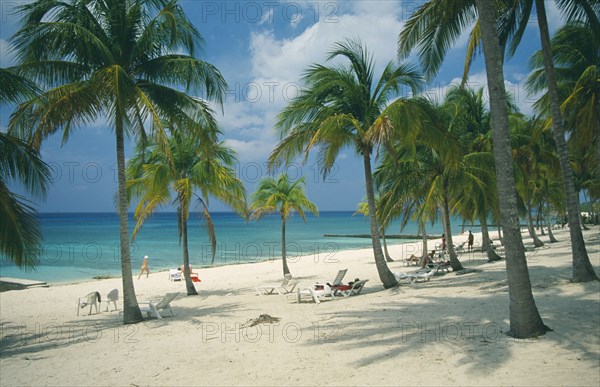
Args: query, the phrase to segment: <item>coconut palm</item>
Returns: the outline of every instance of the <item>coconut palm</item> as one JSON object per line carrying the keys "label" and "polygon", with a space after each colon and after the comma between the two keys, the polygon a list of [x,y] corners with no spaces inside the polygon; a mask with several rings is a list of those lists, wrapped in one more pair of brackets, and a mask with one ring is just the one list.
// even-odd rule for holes
{"label": "coconut palm", "polygon": [[286,248],[286,222],[293,212],[297,212],[305,223],[306,221],[305,211],[309,211],[318,216],[318,210],[315,204],[306,197],[304,176],[292,183],[287,174],[282,174],[276,179],[269,177],[261,179],[256,190],[252,195],[252,202],[250,208],[251,212],[250,219],[259,219],[268,214],[278,212],[281,218],[282,236],[282,241],[281,245],[283,272],[284,276],[291,274],[287,263]]}
{"label": "coconut palm", "polygon": [[465,154],[465,166],[468,166],[469,183],[462,186],[463,191],[454,198],[453,209],[465,221],[480,221],[482,236],[482,250],[486,252],[489,261],[495,261],[502,258],[495,253],[490,242],[488,223],[488,218],[497,219],[497,193],[494,162],[492,155],[492,144],[489,112],[485,106],[483,94],[483,88],[476,90],[464,87],[450,87],[444,101],[444,107],[452,117],[450,125],[453,131],[458,133],[463,154]]}
{"label": "coconut palm", "polygon": [[[0,252],[19,267],[26,269],[34,268],[38,263],[41,250],[42,235],[39,226],[34,205],[30,200],[19,194],[10,191],[8,187],[9,183],[19,183],[28,194],[41,198],[45,195],[50,181],[50,172],[48,167],[41,159],[38,151],[20,139],[0,131]],[[36,86],[30,81],[7,69],[0,69],[0,105],[17,102],[22,99],[34,96],[38,91]]]}
{"label": "coconut palm", "polygon": [[[551,40],[560,98],[562,102],[561,111],[565,120],[565,128],[569,133],[568,145],[571,151],[570,156],[576,179],[576,189],[585,186],[590,192],[594,192],[593,181],[600,181],[600,84],[598,72],[600,65],[600,39],[595,39],[592,29],[588,28],[581,22],[571,22],[560,28]],[[527,89],[533,94],[544,92],[547,88],[542,51],[538,51],[530,58],[530,65],[533,71],[528,78],[526,84]],[[549,110],[548,96],[546,92],[533,106],[542,114],[547,115]],[[588,175],[591,179],[581,178]]]}
{"label": "coconut palm", "polygon": [[531,284],[525,256],[525,250],[521,238],[515,189],[514,172],[511,150],[506,92],[504,82],[502,58],[498,36],[496,13],[494,3],[484,0],[476,0],[477,9],[481,27],[490,102],[493,144],[499,199],[499,207],[505,244],[507,273],[509,288],[510,308],[510,329],[509,334],[517,338],[533,337],[544,334],[549,329],[543,322],[536,305],[531,290]]}
{"label": "coconut palm", "polygon": [[[413,26],[406,35],[400,34],[399,55],[406,56],[417,46],[421,52],[420,56],[429,61],[442,63],[445,52],[458,37],[464,28],[478,21],[481,41],[483,45],[488,84],[494,157],[499,201],[500,220],[504,233],[510,303],[510,334],[519,338],[536,336],[544,333],[547,329],[542,320],[532,295],[531,286],[517,212],[517,206],[509,130],[507,101],[503,71],[503,56],[498,36],[496,3],[485,0],[455,0],[435,1],[431,0],[422,5],[407,22],[407,26]],[[439,38],[438,44],[421,44],[429,41],[433,35]],[[430,52],[430,60],[423,56],[424,52]]]}
{"label": "coconut palm", "polygon": [[[318,161],[326,175],[342,149],[350,148],[363,159],[366,195],[370,214],[375,214],[376,210],[372,174],[372,153],[378,144],[390,145],[395,140],[408,138],[410,134],[418,129],[409,118],[419,115],[419,107],[409,99],[399,98],[389,102],[400,94],[402,86],[408,86],[416,92],[422,80],[414,66],[387,64],[379,79],[375,80],[373,59],[359,41],[348,40],[336,43],[326,60],[342,59],[351,65],[326,66],[318,64],[312,65],[305,73],[302,79],[304,86],[299,95],[295,98],[280,112],[276,125],[284,138],[270,156],[271,166],[280,160],[289,161],[295,157],[304,154],[306,158],[311,150],[318,148]],[[387,265],[381,246],[379,230],[375,216],[370,216],[370,229],[375,261],[380,279],[385,288],[397,286],[397,282]]]}
{"label": "coconut palm", "polygon": [[179,236],[183,255],[183,269],[188,295],[198,295],[191,279],[189,267],[188,234],[188,223],[192,202],[196,196],[201,216],[205,219],[212,248],[212,258],[214,262],[216,243],[215,230],[208,207],[210,197],[216,198],[243,216],[246,212],[245,189],[242,182],[236,175],[234,165],[237,161],[231,148],[210,138],[204,141],[195,136],[184,136],[176,130],[169,139],[170,152],[166,153],[159,145],[152,144],[130,160],[127,168],[129,196],[141,196],[134,215],[137,221],[131,239],[136,237],[146,219],[160,207],[174,202],[177,206]]}
{"label": "coconut palm", "polygon": [[211,65],[195,58],[195,51],[203,43],[200,34],[188,19],[176,0],[108,0],[102,1],[80,0],[40,0],[20,6],[22,25],[12,39],[19,62],[19,71],[44,87],[45,91],[39,96],[21,104],[11,118],[10,130],[26,137],[37,147],[44,138],[59,130],[63,130],[63,141],[67,141],[75,129],[105,117],[114,131],[116,140],[118,188],[117,205],[123,290],[123,323],[135,323],[143,319],[136,299],[131,271],[127,208],[124,143],[126,134],[142,142],[147,141],[146,124],[161,148],[168,152],[168,140],[161,119],[177,122],[184,128],[210,127],[215,125],[206,101],[188,95],[183,89],[202,94],[209,100],[221,102],[227,86],[220,73]]}
{"label": "coconut palm", "polygon": [[[572,263],[572,281],[577,282],[599,280],[589,259],[582,234],[578,201],[578,194],[575,188],[573,173],[570,163],[563,121],[557,76],[554,65],[552,49],[544,0],[512,0],[500,19],[500,35],[511,37],[509,52],[510,56],[516,51],[530,19],[532,10],[535,6],[541,42],[543,62],[548,95],[549,109],[553,131],[560,163],[565,194],[571,244],[573,258]],[[568,21],[580,21],[592,31],[591,43],[597,47],[600,36],[600,1],[594,0],[558,0],[557,5],[562,10]],[[592,77],[592,82],[597,83],[596,78]]]}

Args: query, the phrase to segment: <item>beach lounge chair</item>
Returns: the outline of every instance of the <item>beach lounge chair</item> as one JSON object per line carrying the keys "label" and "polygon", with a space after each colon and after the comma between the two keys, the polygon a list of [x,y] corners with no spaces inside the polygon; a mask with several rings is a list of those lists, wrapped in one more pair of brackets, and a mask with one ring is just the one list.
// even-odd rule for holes
{"label": "beach lounge chair", "polygon": [[334,292],[330,286],[326,284],[316,284],[312,287],[306,288],[298,288],[297,297],[297,302],[300,303],[303,298],[308,298],[318,304],[327,297],[335,298]]}
{"label": "beach lounge chair", "polygon": [[84,308],[89,305],[89,310],[88,315],[91,315],[92,311],[92,307],[95,307],[97,314],[99,311],[98,304],[101,303],[101,297],[99,292],[95,291],[88,294],[84,297],[78,299],[77,306],[77,316],[79,316],[80,310]]}
{"label": "beach lounge chair", "polygon": [[265,285],[254,287],[258,295],[274,294],[275,291],[278,295],[287,294],[293,292],[299,282],[291,277],[291,275],[288,274],[284,276],[281,284],[277,284]]}
{"label": "beach lounge chair", "polygon": [[119,295],[118,289],[114,289],[110,291],[107,296],[107,302],[106,311],[109,311],[109,307],[111,302],[114,304],[115,310],[118,310],[117,302],[119,298],[118,294]]}
{"label": "beach lounge chair", "polygon": [[148,317],[151,315],[158,319],[164,318],[163,317],[160,312],[162,310],[167,310],[170,312],[171,316],[175,316],[171,308],[170,303],[177,297],[178,293],[167,293],[161,300],[157,301],[139,301],[138,303],[142,312],[143,313],[147,313]]}
{"label": "beach lounge chair", "polygon": [[182,273],[180,270],[176,269],[170,269],[169,272],[169,280],[172,281],[181,281],[182,279]]}
{"label": "beach lounge chair", "polygon": [[351,282],[350,284],[346,285],[336,286],[332,287],[333,292],[335,296],[343,295],[341,296],[346,297],[353,295],[359,295],[362,290],[364,286],[369,280],[359,280],[355,282]]}
{"label": "beach lounge chair", "polygon": [[348,269],[341,269],[343,270],[339,270],[336,276],[332,282],[331,281],[331,286],[339,286],[343,285],[343,279],[345,276]]}
{"label": "beach lounge chair", "polygon": [[400,272],[393,273],[397,280],[400,281],[404,279],[408,280],[410,284],[421,281],[429,281],[434,274],[434,270],[430,270],[426,271],[419,271],[407,274]]}

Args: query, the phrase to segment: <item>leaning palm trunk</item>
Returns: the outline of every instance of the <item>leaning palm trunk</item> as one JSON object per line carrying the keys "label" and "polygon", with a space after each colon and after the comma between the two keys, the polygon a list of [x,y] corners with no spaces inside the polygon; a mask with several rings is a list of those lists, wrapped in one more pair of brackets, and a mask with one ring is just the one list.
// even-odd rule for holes
{"label": "leaning palm trunk", "polygon": [[427,255],[428,249],[428,241],[427,237],[426,228],[424,224],[421,225],[422,239],[423,250],[422,253],[421,258],[423,258]]}
{"label": "leaning palm trunk", "polygon": [[385,229],[382,225],[381,230],[381,231],[383,246],[385,257],[387,262],[394,262],[394,261],[390,256],[388,251],[386,239],[385,234]]}
{"label": "leaning palm trunk", "polygon": [[370,156],[369,152],[364,151],[363,157],[366,187],[367,199],[369,210],[370,229],[375,261],[379,276],[384,288],[390,288],[398,285],[397,281],[387,265],[381,246],[376,218],[373,214],[376,214],[375,198],[373,185]]}
{"label": "leaning palm trunk", "polygon": [[500,222],[503,229],[505,242],[507,277],[508,281],[510,304],[509,308],[510,326],[509,335],[518,338],[525,338],[538,336],[544,334],[548,329],[544,324],[539,313],[532,294],[524,247],[522,242],[518,215],[508,118],[507,103],[503,72],[503,61],[499,44],[494,2],[487,0],[475,0],[478,11],[488,83],[494,156],[495,160],[497,185],[499,196]]}
{"label": "leaning palm trunk", "polygon": [[482,250],[486,252],[488,258],[488,262],[492,262],[497,261],[503,259],[494,250],[490,241],[489,232],[486,219],[482,216],[480,220],[482,232]]}
{"label": "leaning palm trunk", "polygon": [[119,219],[119,229],[121,262],[123,295],[123,324],[129,324],[143,321],[143,316],[140,310],[135,293],[132,274],[129,239],[127,204],[126,179],[125,172],[124,138],[123,118],[116,116],[116,137],[117,168],[118,186],[117,208]]}
{"label": "leaning palm trunk", "polygon": [[450,265],[455,273],[456,272],[464,269],[461,263],[458,259],[458,257],[454,248],[451,228],[450,219],[450,214],[449,209],[448,198],[446,194],[446,190],[444,188],[444,193],[442,209],[442,218],[444,225],[444,229],[449,257]]}
{"label": "leaning palm trunk", "polygon": [[187,220],[184,213],[181,207],[178,211],[178,215],[180,227],[181,241],[183,253],[183,272],[185,280],[186,285],[187,295],[199,295],[191,279],[190,265],[189,261],[188,240]]}
{"label": "leaning palm trunk", "polygon": [[550,243],[554,243],[558,242],[553,233],[551,223],[549,219],[550,209],[550,204],[548,200],[546,200],[546,210],[544,214],[544,221],[546,225],[547,226]]}
{"label": "leaning palm trunk", "polygon": [[533,219],[531,213],[531,208],[528,204],[526,211],[527,214],[528,230],[529,233],[531,238],[533,239],[534,245],[536,248],[544,246],[544,244],[538,237],[533,223]]}
{"label": "leaning palm trunk", "polygon": [[573,259],[572,264],[572,282],[586,282],[598,279],[587,253],[582,233],[579,213],[578,199],[573,180],[573,172],[570,166],[568,151],[563,129],[557,83],[553,60],[546,14],[544,0],[535,0],[544,64],[545,74],[547,81],[553,132],[557,148],[561,169],[566,200],[568,221]]}
{"label": "leaning palm trunk", "polygon": [[290,274],[290,271],[287,263],[286,250],[286,241],[285,236],[286,230],[286,220],[282,213],[281,219],[282,217],[282,248],[281,246],[282,252],[282,257],[283,271],[284,277],[289,274]]}

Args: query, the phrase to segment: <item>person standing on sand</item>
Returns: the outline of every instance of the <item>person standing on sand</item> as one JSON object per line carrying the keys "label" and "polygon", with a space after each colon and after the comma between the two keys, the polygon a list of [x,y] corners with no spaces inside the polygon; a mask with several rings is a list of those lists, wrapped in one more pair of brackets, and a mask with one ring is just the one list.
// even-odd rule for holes
{"label": "person standing on sand", "polygon": [[146,255],[144,258],[141,268],[141,271],[138,277],[139,280],[141,276],[145,271],[147,279],[149,275],[148,261],[149,257]]}
{"label": "person standing on sand", "polygon": [[468,242],[468,251],[471,252],[472,250],[474,239],[474,237],[471,231],[469,229]]}

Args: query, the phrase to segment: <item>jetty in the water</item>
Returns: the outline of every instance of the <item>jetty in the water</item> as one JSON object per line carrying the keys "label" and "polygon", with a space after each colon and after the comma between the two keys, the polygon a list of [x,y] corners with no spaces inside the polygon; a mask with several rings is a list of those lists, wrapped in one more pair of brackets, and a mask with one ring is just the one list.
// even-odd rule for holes
{"label": "jetty in the water", "polygon": [[[392,234],[384,236],[387,239],[401,239],[418,240],[422,240],[422,235],[410,234]],[[324,237],[341,238],[371,238],[371,234],[324,234]],[[443,237],[440,235],[427,235],[427,239],[439,239]]]}

